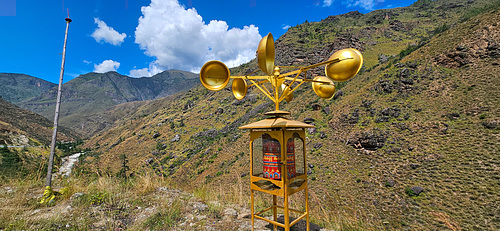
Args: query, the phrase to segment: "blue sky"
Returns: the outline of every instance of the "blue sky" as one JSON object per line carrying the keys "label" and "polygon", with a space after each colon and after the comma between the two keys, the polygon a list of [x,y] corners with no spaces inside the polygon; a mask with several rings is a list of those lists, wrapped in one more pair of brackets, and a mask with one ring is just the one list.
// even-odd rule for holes
{"label": "blue sky", "polygon": [[82,1],[72,0],[38,1],[0,0],[0,72],[28,74],[57,84],[59,78],[62,48],[68,8],[71,20],[67,48],[64,82],[89,72],[105,72],[115,70],[121,74],[137,77],[153,75],[164,70],[175,69],[197,72],[206,61],[217,59],[232,67],[253,59],[260,38],[271,32],[276,40],[286,31],[287,27],[297,25],[307,21],[319,21],[331,15],[336,15],[356,10],[366,13],[374,10],[412,5],[413,0],[296,0],[285,1],[265,0],[235,0],[231,1],[211,0],[92,0]]}

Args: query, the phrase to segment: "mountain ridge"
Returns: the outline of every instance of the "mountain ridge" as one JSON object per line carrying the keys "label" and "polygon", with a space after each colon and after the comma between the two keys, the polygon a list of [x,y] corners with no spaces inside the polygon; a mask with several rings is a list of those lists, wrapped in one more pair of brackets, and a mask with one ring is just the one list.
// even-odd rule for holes
{"label": "mountain ridge", "polygon": [[[87,117],[103,112],[112,107],[119,104],[136,101],[144,101],[151,100],[167,96],[180,91],[184,91],[200,83],[194,73],[177,70],[163,72],[150,77],[134,78],[122,75],[116,72],[109,72],[101,74],[94,72],[82,75],[63,84],[60,123],[64,126],[70,127],[85,137],[89,137],[95,132],[105,128],[107,123],[102,123],[87,121]],[[54,113],[55,99],[57,92],[57,87],[54,87],[36,97],[27,99],[18,103],[22,107],[40,114],[48,118],[53,117]],[[81,129],[89,126],[89,129]]]}

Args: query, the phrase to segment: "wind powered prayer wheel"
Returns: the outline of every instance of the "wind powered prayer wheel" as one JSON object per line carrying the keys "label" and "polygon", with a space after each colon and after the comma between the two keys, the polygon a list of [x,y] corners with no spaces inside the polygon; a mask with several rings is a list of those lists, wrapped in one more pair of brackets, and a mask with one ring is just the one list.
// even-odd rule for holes
{"label": "wind powered prayer wheel", "polygon": [[[204,64],[200,72],[200,80],[203,86],[212,91],[218,91],[226,87],[232,78],[232,92],[236,99],[240,100],[244,98],[249,87],[255,87],[275,103],[275,110],[265,113],[269,118],[240,127],[240,129],[250,129],[250,177],[252,225],[252,231],[256,218],[273,224],[274,230],[279,226],[289,231],[291,227],[305,217],[308,231],[309,229],[308,180],[307,176],[306,151],[305,147],[306,129],[315,126],[285,118],[290,113],[279,109],[279,103],[284,100],[290,102],[293,98],[293,92],[304,83],[310,82],[315,93],[321,98],[328,99],[333,97],[335,90],[334,82],[342,82],[354,77],[360,70],[363,60],[361,53],[355,49],[350,48],[337,51],[326,61],[304,67],[274,66],[275,56],[274,40],[271,32],[260,41],[257,51],[257,59],[260,70],[266,74],[262,76],[254,75],[258,70],[244,76],[230,76],[230,72],[226,65],[219,61],[210,61]],[[272,195],[273,201],[271,206],[257,212],[254,207],[254,192],[260,192]],[[294,209],[289,207],[290,196],[304,190],[305,211]],[[325,76],[318,76],[313,79],[307,79],[307,70],[325,65]],[[284,223],[277,222],[278,210],[283,211]],[[264,212],[272,211],[273,220],[263,217]],[[280,73],[281,68],[288,68],[297,69],[284,73]],[[298,217],[290,222],[290,212],[296,213]],[[283,205],[278,205],[278,197],[283,198]]]}

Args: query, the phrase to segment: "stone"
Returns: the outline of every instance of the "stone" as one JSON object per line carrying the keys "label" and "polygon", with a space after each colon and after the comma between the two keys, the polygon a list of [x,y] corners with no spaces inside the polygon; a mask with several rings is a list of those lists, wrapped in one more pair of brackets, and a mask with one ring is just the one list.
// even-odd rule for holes
{"label": "stone", "polygon": [[225,208],[223,211],[224,216],[227,220],[227,218],[232,219],[233,219],[237,218],[238,214],[238,213],[235,209],[231,208]]}
{"label": "stone", "polygon": [[77,192],[79,193],[74,193],[70,198],[70,200],[74,200],[79,198],[83,196],[84,194],[85,193]]}
{"label": "stone", "polygon": [[315,143],[313,146],[314,149],[320,149],[322,147],[322,143]]}
{"label": "stone", "polygon": [[157,132],[156,131],[153,135],[153,138],[158,138],[161,134]]}
{"label": "stone", "polygon": [[412,192],[417,196],[424,191],[424,190],[425,189],[420,186],[415,186],[411,187]]}
{"label": "stone", "polygon": [[[307,224],[306,220],[307,219],[303,218],[290,228],[290,231],[299,231],[306,230]],[[323,228],[318,225],[311,222],[309,222],[309,230],[312,231],[319,231]],[[283,223],[284,223],[284,216],[282,215],[280,215],[277,219],[278,222]],[[273,229],[273,225],[269,223],[267,223],[269,224],[265,227],[272,230]],[[289,220],[293,222],[296,218],[290,216]],[[273,219],[271,218],[270,218],[271,220]]]}
{"label": "stone", "polygon": [[205,211],[208,207],[205,203],[196,201],[192,202],[190,204],[193,208],[194,211],[197,212]]}
{"label": "stone", "polygon": [[312,124],[315,120],[316,119],[309,117],[305,117],[307,118],[304,118],[303,122],[307,124]]}
{"label": "stone", "polygon": [[322,111],[324,113],[328,115],[329,113],[330,115],[330,109],[327,105],[327,107],[324,107]]}
{"label": "stone", "polygon": [[376,130],[372,131],[369,131],[355,134],[354,137],[348,140],[348,144],[356,148],[362,148],[370,150],[375,150],[384,146],[385,143],[387,138],[386,137],[383,133]]}
{"label": "stone", "polygon": [[379,54],[379,55],[378,59],[380,64],[383,64],[387,62],[389,57],[383,54]]}
{"label": "stone", "polygon": [[180,140],[180,136],[181,135],[177,134],[174,136],[175,137],[171,139],[171,142],[176,142]]}
{"label": "stone", "polygon": [[485,128],[490,129],[494,129],[499,127],[500,121],[500,120],[489,120],[487,121],[483,121],[482,124]]}
{"label": "stone", "polygon": [[333,100],[334,99],[335,100],[343,96],[344,94],[345,93],[341,90],[340,90],[338,91],[334,94]]}
{"label": "stone", "polygon": [[314,128],[307,128],[307,130],[310,135],[314,135],[316,132],[317,131],[316,128],[312,127]]}
{"label": "stone", "polygon": [[320,105],[316,103],[311,105],[313,109],[313,111],[316,111],[321,110],[322,106],[321,108],[321,105]]}
{"label": "stone", "polygon": [[218,108],[215,113],[217,115],[223,114],[224,113],[224,109],[222,108]]}

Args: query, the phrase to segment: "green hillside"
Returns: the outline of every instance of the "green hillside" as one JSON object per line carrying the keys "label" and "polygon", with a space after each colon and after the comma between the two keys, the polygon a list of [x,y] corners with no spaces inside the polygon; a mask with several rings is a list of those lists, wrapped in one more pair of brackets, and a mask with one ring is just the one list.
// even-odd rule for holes
{"label": "green hillside", "polygon": [[23,74],[7,73],[0,73],[0,86],[2,86],[2,91],[0,91],[0,97],[8,101],[16,104],[24,100],[35,97],[48,90],[56,86],[56,84],[34,77],[27,75]]}

